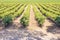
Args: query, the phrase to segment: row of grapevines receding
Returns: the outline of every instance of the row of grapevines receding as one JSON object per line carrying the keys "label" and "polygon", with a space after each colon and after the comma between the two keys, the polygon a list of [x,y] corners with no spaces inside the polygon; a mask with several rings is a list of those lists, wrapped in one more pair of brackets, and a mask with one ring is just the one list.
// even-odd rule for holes
{"label": "row of grapevines receding", "polygon": [[60,9],[56,7],[55,8],[56,4],[54,7],[54,4],[51,5],[50,3],[48,6],[57,11],[60,12]]}
{"label": "row of grapevines receding", "polygon": [[12,10],[20,5],[21,4],[17,4],[13,5],[13,6],[6,9],[2,11],[0,11],[0,14],[2,14],[8,11]]}
{"label": "row of grapevines receding", "polygon": [[60,13],[60,9],[59,11],[58,9],[53,7],[48,4],[44,4],[46,7],[54,11],[55,12],[56,12]]}
{"label": "row of grapevines receding", "polygon": [[0,3],[0,7],[9,7],[15,5],[17,3]]}
{"label": "row of grapevines receding", "polygon": [[41,13],[35,5],[33,8],[35,13],[35,17],[38,22],[41,27],[45,21],[45,18]]}
{"label": "row of grapevines receding", "polygon": [[37,5],[40,9],[38,10],[41,10],[43,14],[47,16],[49,18],[54,21],[59,25],[60,25],[60,16],[52,13],[48,11],[44,10],[45,9],[41,7],[43,6],[37,4]]}
{"label": "row of grapevines receding", "polygon": [[48,8],[45,6],[41,4],[40,4],[45,10],[54,14],[60,15],[60,13],[55,11],[50,8]]}
{"label": "row of grapevines receding", "polygon": [[[58,4],[57,5],[54,5],[54,4],[50,4],[50,6],[54,7],[55,8],[57,9],[60,10],[60,8]],[[58,5],[58,6],[57,6]]]}
{"label": "row of grapevines receding", "polygon": [[24,4],[18,11],[13,14],[15,15],[12,15],[14,19],[15,18],[18,17],[23,13],[26,6],[26,4]]}
{"label": "row of grapevines receding", "polygon": [[[8,7],[3,7],[3,8],[0,8],[0,11],[3,11],[15,5],[12,5]],[[15,4],[16,5],[16,4]],[[8,6],[8,5],[7,6]]]}
{"label": "row of grapevines receding", "polygon": [[8,5],[9,3],[8,4],[4,3],[6,4],[1,4],[0,7],[0,11],[2,11],[6,9],[15,5],[17,4],[12,4]]}
{"label": "row of grapevines receding", "polygon": [[22,18],[20,19],[20,23],[25,27],[29,25],[29,21],[30,11],[30,7],[29,4],[24,12],[24,14]]}
{"label": "row of grapevines receding", "polygon": [[13,19],[17,18],[16,17],[21,15],[21,12],[23,12],[24,8],[26,5],[25,3],[21,8],[21,5],[20,5],[14,9],[8,12],[1,16],[3,16],[3,17],[7,15],[12,15]]}
{"label": "row of grapevines receding", "polygon": [[13,16],[14,12],[22,5],[18,5],[17,7],[11,10],[4,13],[0,14],[0,18],[2,18],[2,19],[7,15],[8,15],[12,14]]}
{"label": "row of grapevines receding", "polygon": [[59,9],[60,9],[60,4],[53,4],[55,5],[51,5],[53,6]]}
{"label": "row of grapevines receding", "polygon": [[0,11],[2,11],[8,8],[6,7],[2,7],[4,8],[0,8]]}
{"label": "row of grapevines receding", "polygon": [[[12,11],[9,9],[12,9],[13,12],[13,10],[12,7],[13,8],[17,5],[13,6],[9,8],[5,9],[7,10],[0,11],[0,18],[4,17],[2,16],[9,13],[8,12]],[[9,10],[11,11],[8,11]]]}
{"label": "row of grapevines receding", "polygon": [[[43,14],[50,18],[52,18],[54,21],[58,15],[54,14],[51,13],[51,12],[44,10],[44,8],[40,5],[38,5]],[[52,15],[53,15],[53,16],[52,17]]]}
{"label": "row of grapevines receding", "polygon": [[5,26],[5,27],[10,24],[12,23],[13,19],[17,18],[16,17],[21,15],[26,5],[25,3],[21,8],[18,8],[20,9],[16,12],[14,12],[14,15],[10,13],[11,14],[7,15],[3,18],[3,22]]}
{"label": "row of grapevines receding", "polygon": [[[50,14],[46,14],[49,16],[58,24],[60,25],[60,13],[54,13],[56,14],[48,12]],[[57,16],[57,14],[58,14],[58,15]]]}

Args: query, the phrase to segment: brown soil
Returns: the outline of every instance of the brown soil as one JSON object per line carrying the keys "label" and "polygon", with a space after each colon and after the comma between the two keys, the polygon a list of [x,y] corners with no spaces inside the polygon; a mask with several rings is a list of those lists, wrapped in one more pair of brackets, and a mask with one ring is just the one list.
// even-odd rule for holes
{"label": "brown soil", "polygon": [[45,30],[47,30],[48,26],[52,26],[54,23],[47,19],[46,18],[42,28]]}
{"label": "brown soil", "polygon": [[36,20],[35,19],[35,15],[34,14],[32,4],[31,6],[30,13],[30,17],[28,29],[35,30],[40,30],[40,29]]}

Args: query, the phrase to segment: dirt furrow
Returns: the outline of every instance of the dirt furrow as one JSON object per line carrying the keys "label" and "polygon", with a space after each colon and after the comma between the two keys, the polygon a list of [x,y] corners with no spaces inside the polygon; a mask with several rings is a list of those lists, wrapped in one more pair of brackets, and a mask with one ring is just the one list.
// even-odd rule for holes
{"label": "dirt furrow", "polygon": [[28,29],[35,30],[40,30],[40,27],[38,25],[37,20],[36,22],[35,17],[32,5],[31,4],[30,13],[30,17]]}
{"label": "dirt furrow", "polygon": [[48,27],[53,25],[55,24],[46,18],[42,28],[46,30],[47,30]]}

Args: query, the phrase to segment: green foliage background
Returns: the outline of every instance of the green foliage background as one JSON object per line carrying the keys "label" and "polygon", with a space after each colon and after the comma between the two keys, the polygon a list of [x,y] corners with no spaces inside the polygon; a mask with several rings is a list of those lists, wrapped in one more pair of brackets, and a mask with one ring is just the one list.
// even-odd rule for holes
{"label": "green foliage background", "polygon": [[32,3],[36,2],[43,3],[60,3],[60,0],[0,0],[0,2],[26,2],[31,3],[32,1]]}

